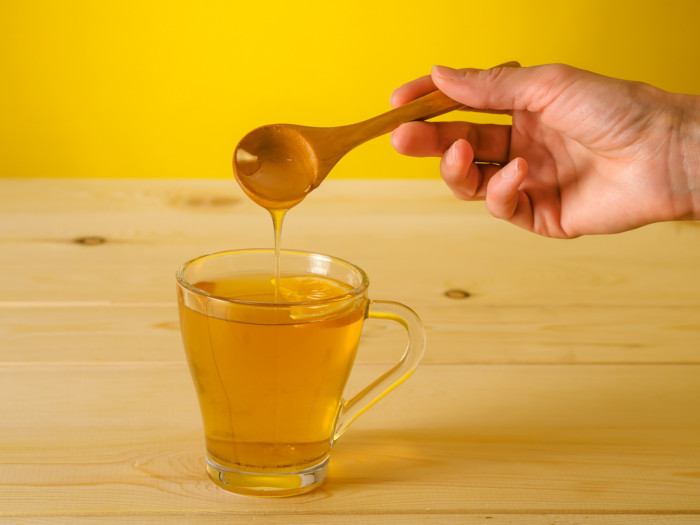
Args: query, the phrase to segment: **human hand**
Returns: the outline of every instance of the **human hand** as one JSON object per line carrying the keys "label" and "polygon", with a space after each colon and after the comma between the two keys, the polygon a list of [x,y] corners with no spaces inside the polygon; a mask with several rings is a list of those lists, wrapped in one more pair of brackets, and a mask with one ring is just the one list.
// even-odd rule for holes
{"label": "human hand", "polygon": [[430,76],[422,77],[400,87],[392,94],[392,106],[398,106],[436,89],[475,110],[505,112],[512,115],[512,126],[461,122],[410,122],[399,127],[391,134],[395,150],[407,155],[441,157],[440,174],[457,197],[466,200],[484,200],[490,213],[528,230],[545,236],[567,238],[588,234],[621,232],[654,222],[679,219],[700,219],[700,96],[672,94],[642,83],[614,79],[564,65],[553,64],[526,68],[498,67],[489,70],[463,69],[458,70],[436,66]]}

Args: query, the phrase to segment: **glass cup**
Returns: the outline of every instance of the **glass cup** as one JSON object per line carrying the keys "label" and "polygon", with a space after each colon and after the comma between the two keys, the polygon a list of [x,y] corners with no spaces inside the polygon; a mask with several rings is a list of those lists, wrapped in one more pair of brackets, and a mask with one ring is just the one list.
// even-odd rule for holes
{"label": "glass cup", "polygon": [[[338,258],[300,251],[281,251],[277,297],[256,292],[260,286],[274,287],[275,250],[235,250],[203,256],[185,263],[177,272],[178,300],[182,337],[202,416],[207,450],[207,472],[214,482],[228,491],[246,495],[283,496],[305,493],[321,484],[327,473],[331,448],[353,420],[406,379],[415,370],[424,352],[425,336],[419,316],[402,304],[368,299],[368,278],[363,270]],[[365,318],[396,321],[408,331],[408,344],[400,361],[348,401],[342,395],[354,362]],[[325,289],[321,299],[310,298],[308,286],[320,286]],[[254,276],[267,273],[266,282]]]}

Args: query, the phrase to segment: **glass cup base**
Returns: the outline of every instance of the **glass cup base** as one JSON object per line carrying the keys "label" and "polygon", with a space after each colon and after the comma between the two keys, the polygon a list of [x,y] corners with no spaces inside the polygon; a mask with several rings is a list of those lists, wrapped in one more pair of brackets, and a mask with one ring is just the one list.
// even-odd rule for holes
{"label": "glass cup base", "polygon": [[279,473],[261,472],[249,472],[233,470],[223,466],[207,457],[207,471],[210,478],[219,486],[228,491],[241,495],[265,497],[282,497],[298,495],[308,492],[318,487],[324,480],[328,471],[329,458],[327,456],[323,461],[313,466],[300,471]]}

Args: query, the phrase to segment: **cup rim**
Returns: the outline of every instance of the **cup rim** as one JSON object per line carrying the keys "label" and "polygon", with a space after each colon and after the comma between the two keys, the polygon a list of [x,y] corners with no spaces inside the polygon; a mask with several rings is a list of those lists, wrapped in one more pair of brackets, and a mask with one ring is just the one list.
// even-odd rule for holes
{"label": "cup rim", "polygon": [[369,278],[365,271],[357,265],[338,257],[309,251],[284,249],[280,250],[280,255],[288,255],[310,257],[328,261],[348,267],[360,275],[361,280],[358,286],[342,294],[321,300],[314,300],[280,303],[245,300],[216,295],[196,287],[184,278],[184,273],[191,265],[209,258],[240,254],[270,254],[274,256],[275,250],[271,248],[254,248],[252,249],[236,249],[220,251],[198,256],[188,260],[181,265],[176,272],[177,283],[184,288],[197,295],[213,300],[245,306],[280,308],[319,305],[345,301],[358,296],[365,292],[369,285]]}

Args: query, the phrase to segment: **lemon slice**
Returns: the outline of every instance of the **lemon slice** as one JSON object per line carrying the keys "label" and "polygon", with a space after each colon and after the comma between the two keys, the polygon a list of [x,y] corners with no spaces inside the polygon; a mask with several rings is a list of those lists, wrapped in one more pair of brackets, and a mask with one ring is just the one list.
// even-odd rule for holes
{"label": "lemon slice", "polygon": [[355,300],[342,300],[336,301],[332,299],[342,297],[353,289],[350,285],[329,278],[317,276],[294,276],[281,278],[278,294],[278,303],[305,303],[291,306],[289,310],[289,317],[295,321],[334,317],[342,315],[357,307]]}
{"label": "lemon slice", "polygon": [[279,302],[285,302],[289,303],[322,301],[341,296],[352,290],[352,287],[344,283],[328,278],[323,277],[299,276],[281,278],[278,295]]}

